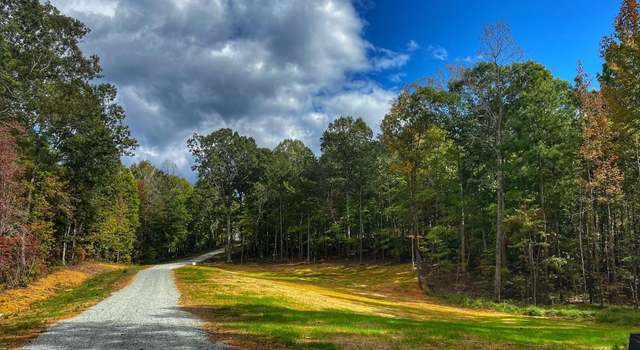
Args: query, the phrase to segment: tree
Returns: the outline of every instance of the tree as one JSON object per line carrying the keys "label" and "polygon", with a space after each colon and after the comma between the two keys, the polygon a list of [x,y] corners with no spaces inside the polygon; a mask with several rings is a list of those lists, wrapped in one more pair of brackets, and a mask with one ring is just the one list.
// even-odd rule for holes
{"label": "tree", "polygon": [[[600,92],[588,90],[589,80],[585,74],[579,74],[577,80],[576,93],[584,123],[582,131],[582,143],[580,147],[580,154],[583,161],[584,172],[582,185],[587,196],[587,204],[590,208],[588,212],[593,216],[593,230],[598,230],[598,207],[603,206],[606,210],[607,233],[604,247],[607,281],[601,280],[599,285],[603,290],[606,283],[616,284],[615,249],[616,238],[612,214],[612,206],[622,198],[623,192],[622,186],[623,174],[618,166],[618,157],[615,142],[615,136],[611,127],[603,97]],[[587,223],[587,227],[591,226],[591,223]]]}
{"label": "tree", "polygon": [[[271,167],[267,167],[267,171],[272,181],[278,200],[279,227],[280,245],[280,253],[281,259],[285,258],[284,234],[288,234],[288,229],[287,222],[292,221],[303,221],[299,218],[309,215],[307,203],[304,193],[306,183],[309,175],[308,170],[315,161],[315,157],[310,149],[301,140],[293,140],[287,139],[278,144],[272,152]],[[301,259],[302,251],[302,225],[301,223],[295,228],[298,232],[299,254]],[[283,203],[290,203],[291,205],[283,209]],[[293,217],[292,220],[286,220],[288,217]],[[282,213],[284,209],[289,213]]]}
{"label": "tree", "polygon": [[162,238],[164,251],[167,251],[167,255],[173,257],[178,257],[187,253],[186,243],[188,234],[188,226],[192,219],[188,204],[192,195],[193,189],[190,183],[184,179],[174,175],[167,175],[164,184],[161,197],[164,209],[161,212],[163,216],[162,224],[165,232]]}
{"label": "tree", "polygon": [[601,54],[604,60],[600,81],[603,95],[610,110],[612,119],[621,127],[621,131],[634,136],[635,146],[638,147],[637,135],[640,131],[640,16],[637,0],[624,0],[621,6],[620,11],[616,19],[613,35],[603,38],[601,45]]}
{"label": "tree", "polygon": [[15,136],[15,133],[21,131],[20,128],[5,124],[0,124],[0,280],[10,286],[25,286],[34,273],[33,269],[39,258],[32,246],[38,242],[32,242],[33,237],[24,223],[26,214],[23,208],[24,188],[20,182],[23,170],[21,166],[17,163],[19,158]]}
{"label": "tree", "polygon": [[515,92],[512,85],[517,66],[504,66],[520,58],[521,51],[511,36],[509,27],[505,24],[500,22],[494,25],[486,26],[482,40],[484,50],[480,53],[486,61],[463,73],[464,89],[462,93],[466,98],[467,107],[473,108],[472,114],[477,118],[478,135],[487,148],[494,154],[494,177],[496,185],[496,222],[495,227],[496,237],[494,290],[494,296],[497,301],[501,301],[502,283],[502,272],[504,256],[504,239],[502,230],[505,206],[504,201],[504,141],[505,135],[504,126],[509,115],[508,106]]}
{"label": "tree", "polygon": [[63,263],[67,262],[66,255],[70,242],[72,261],[76,251],[76,243],[81,239],[86,249],[93,244],[88,233],[96,230],[102,219],[99,215],[105,212],[99,207],[101,199],[115,179],[120,165],[120,156],[128,153],[137,145],[124,124],[124,111],[116,102],[116,89],[109,84],[93,84],[101,73],[98,57],[86,57],[77,45],[90,30],[79,21],[61,14],[53,5],[35,0],[10,0],[0,4],[0,54],[2,61],[0,68],[0,120],[19,124],[25,131],[19,150],[24,163],[26,223],[43,242],[41,254],[54,257],[53,252],[60,248]]}
{"label": "tree", "polygon": [[252,138],[244,137],[229,129],[222,129],[205,136],[196,134],[187,142],[195,160],[193,168],[198,174],[198,179],[217,191],[220,198],[224,200],[226,223],[227,245],[226,243],[227,260],[231,262],[233,236],[231,224],[231,218],[235,204],[242,205],[246,195],[256,178],[257,174],[257,146]]}
{"label": "tree", "polygon": [[374,160],[375,145],[372,131],[361,118],[345,117],[340,117],[330,123],[321,138],[322,161],[329,171],[330,181],[336,185],[344,195],[345,201],[345,206],[343,218],[346,229],[347,240],[351,238],[350,200],[353,191],[358,195],[358,218],[359,222],[358,239],[358,252],[359,260],[362,261],[364,233],[363,198],[372,180],[372,173],[369,169]]}
{"label": "tree", "polygon": [[[623,208],[613,208],[612,216],[621,215],[637,217],[640,212],[640,153],[640,18],[637,0],[623,0],[615,22],[613,34],[604,38],[601,43],[601,55],[604,60],[600,79],[602,112],[599,119],[606,118],[609,131],[603,130],[604,120],[593,124],[601,124],[599,128],[595,125],[589,129],[613,133],[603,137],[613,143],[614,150],[606,150],[606,152],[615,152],[617,173],[612,180],[620,182],[621,190],[624,194],[624,200],[617,203]],[[635,305],[640,305],[639,291],[640,287],[640,262],[631,251],[622,251],[625,249],[615,249],[623,259],[619,266],[612,266],[611,255],[614,251],[611,242],[607,242],[609,250],[607,254],[609,261],[607,265],[608,298],[616,297],[615,289],[627,290],[635,301]],[[640,247],[640,228],[637,220],[630,218],[616,221],[622,227],[615,227],[616,222],[609,225],[608,230],[615,231],[620,244],[633,250]],[[612,287],[611,276],[616,276],[621,286]],[[611,204],[606,207],[611,208]],[[608,212],[605,217],[609,217]]]}
{"label": "tree", "polygon": [[[416,252],[415,245],[415,239],[422,230],[419,224],[417,202],[416,197],[418,185],[418,172],[423,163],[424,154],[439,146],[440,140],[432,137],[434,129],[443,121],[456,101],[456,96],[445,91],[430,87],[416,86],[414,92],[404,91],[398,98],[393,105],[390,112],[386,115],[381,125],[382,133],[381,139],[391,157],[391,167],[406,178],[409,192],[410,233],[412,245],[411,249],[412,255]],[[421,286],[425,286],[423,282],[425,277],[423,272],[419,270],[421,277]],[[417,267],[422,270],[422,264],[418,261]]]}
{"label": "tree", "polygon": [[91,240],[96,243],[95,250],[98,256],[104,259],[111,260],[118,262],[130,262],[133,254],[134,245],[136,237],[136,232],[140,225],[139,216],[139,212],[140,202],[134,177],[129,169],[121,165],[114,184],[113,191],[103,198],[105,202],[100,207],[100,221],[96,228],[95,237]]}

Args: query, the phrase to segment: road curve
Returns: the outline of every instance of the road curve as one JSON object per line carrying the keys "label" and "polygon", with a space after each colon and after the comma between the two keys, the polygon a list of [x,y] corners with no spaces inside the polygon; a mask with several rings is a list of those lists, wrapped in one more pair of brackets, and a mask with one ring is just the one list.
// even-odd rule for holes
{"label": "road curve", "polygon": [[178,303],[179,293],[175,285],[172,270],[184,265],[205,260],[225,251],[221,249],[194,258],[172,263],[158,265],[140,272],[134,278],[131,284],[77,316],[73,318],[59,322],[23,348],[29,350],[87,349],[129,349],[133,350],[152,349],[225,349],[224,345],[211,343],[208,339],[207,334],[201,329],[199,320],[191,314],[180,309]]}

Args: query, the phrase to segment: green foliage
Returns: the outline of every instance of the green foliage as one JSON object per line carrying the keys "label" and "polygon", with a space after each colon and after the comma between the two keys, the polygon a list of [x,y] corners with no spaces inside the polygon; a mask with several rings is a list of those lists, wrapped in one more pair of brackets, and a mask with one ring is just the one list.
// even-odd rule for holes
{"label": "green foliage", "polygon": [[98,257],[118,262],[130,262],[133,255],[134,244],[136,237],[136,232],[140,226],[139,213],[140,201],[136,187],[136,182],[130,170],[122,166],[120,172],[117,176],[112,188],[113,192],[106,198],[107,202],[101,205],[99,216],[101,220],[97,227],[95,234],[94,242],[95,246],[94,250]]}
{"label": "green foliage", "polygon": [[[78,45],[89,30],[84,24],[59,12],[52,4],[33,0],[9,0],[0,4],[0,124],[3,128],[8,125],[22,131],[17,139],[20,157],[18,161],[22,167],[20,199],[25,212],[22,218],[22,225],[39,248],[39,255],[49,264],[66,263],[93,255],[93,257],[114,260],[129,260],[137,227],[137,203],[135,187],[131,177],[121,165],[120,157],[131,153],[136,144],[124,122],[125,112],[116,102],[116,90],[112,85],[95,82],[101,72],[98,56],[85,56]],[[22,242],[17,251],[23,251],[26,245]]]}
{"label": "green foliage", "polygon": [[194,134],[188,142],[188,146],[195,160],[194,170],[198,172],[198,181],[203,183],[203,187],[212,191],[209,195],[213,195],[222,201],[226,220],[226,240],[227,260],[231,261],[232,241],[236,238],[236,234],[232,231],[231,216],[237,213],[239,208],[244,206],[246,197],[259,177],[262,170],[258,161],[260,154],[253,138],[241,136],[236,132],[229,129],[221,129],[208,135],[202,135]]}
{"label": "green foliage", "polygon": [[148,261],[154,261],[177,257],[201,248],[190,241],[189,232],[189,227],[192,223],[193,217],[193,203],[195,203],[194,189],[188,181],[180,177],[168,174],[155,168],[152,164],[146,161],[132,165],[131,170],[135,179],[136,194],[140,197],[139,203],[140,223],[136,233],[137,242],[135,248],[137,260]]}

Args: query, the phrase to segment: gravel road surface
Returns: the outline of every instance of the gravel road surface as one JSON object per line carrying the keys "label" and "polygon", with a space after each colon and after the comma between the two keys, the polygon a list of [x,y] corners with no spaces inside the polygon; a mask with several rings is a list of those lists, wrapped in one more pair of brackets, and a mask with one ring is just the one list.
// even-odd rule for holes
{"label": "gravel road surface", "polygon": [[76,317],[58,323],[23,348],[30,350],[76,349],[207,349],[225,349],[224,345],[211,343],[206,334],[200,327],[200,323],[196,317],[180,309],[178,305],[179,293],[175,285],[172,270],[184,265],[205,260],[217,254],[222,254],[224,250],[218,250],[195,258],[173,263],[158,265],[140,272],[134,278],[131,284]]}

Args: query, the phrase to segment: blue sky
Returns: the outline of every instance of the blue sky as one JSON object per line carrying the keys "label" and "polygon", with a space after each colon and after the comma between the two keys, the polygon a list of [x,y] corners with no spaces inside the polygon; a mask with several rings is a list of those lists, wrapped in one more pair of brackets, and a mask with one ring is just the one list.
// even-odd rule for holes
{"label": "blue sky", "polygon": [[126,164],[148,159],[160,167],[167,162],[173,163],[182,175],[195,179],[191,167],[193,161],[185,142],[195,131],[202,134],[229,127],[255,139],[259,146],[272,148],[285,139],[300,139],[319,155],[321,135],[331,121],[342,115],[361,117],[377,132],[381,121],[403,85],[434,74],[448,65],[475,61],[484,25],[501,21],[508,23],[527,58],[540,62],[562,79],[573,80],[578,59],[594,77],[600,70],[599,41],[610,33],[619,5],[619,0],[551,1],[405,0],[50,0],[65,13],[79,19],[92,29],[81,44],[85,54],[98,54],[103,68],[104,80],[118,87],[118,101],[125,109],[127,123],[140,144],[134,156],[125,159]]}
{"label": "blue sky", "polygon": [[[572,80],[575,74],[577,60],[581,60],[589,73],[595,75],[600,71],[599,42],[602,37],[611,33],[613,22],[620,5],[620,1],[602,0],[571,1],[567,0],[539,0],[535,1],[495,0],[482,1],[462,0],[421,0],[385,1],[380,0],[357,6],[359,12],[366,22],[364,37],[374,45],[395,50],[404,50],[410,40],[414,40],[420,47],[405,66],[396,70],[395,74],[406,74],[401,81],[405,83],[433,74],[446,65],[475,55],[479,48],[479,39],[486,24],[501,21],[508,23],[512,29],[514,37],[525,51],[526,57],[542,63],[561,79]],[[444,48],[448,54],[445,61],[437,60],[430,54],[429,46]],[[374,75],[375,79],[386,86],[393,86],[395,82],[389,81],[390,71]]]}

